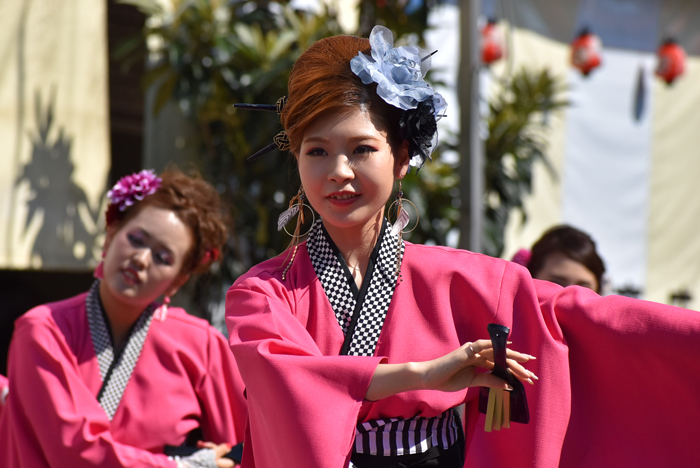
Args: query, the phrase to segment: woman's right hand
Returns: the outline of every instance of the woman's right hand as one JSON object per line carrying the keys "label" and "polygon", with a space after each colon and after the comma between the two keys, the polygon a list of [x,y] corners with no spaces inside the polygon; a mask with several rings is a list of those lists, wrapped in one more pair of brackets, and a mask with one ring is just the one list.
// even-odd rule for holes
{"label": "woman's right hand", "polygon": [[[416,363],[422,384],[421,388],[445,391],[458,391],[470,387],[479,386],[497,388],[510,389],[506,382],[491,373],[481,373],[476,371],[477,367],[484,368],[490,370],[494,368],[494,355],[491,341],[485,339],[465,344],[454,351],[434,360]],[[538,378],[534,373],[524,368],[523,364],[536,358],[507,348],[506,353],[506,359],[509,369],[519,380],[533,384]]]}

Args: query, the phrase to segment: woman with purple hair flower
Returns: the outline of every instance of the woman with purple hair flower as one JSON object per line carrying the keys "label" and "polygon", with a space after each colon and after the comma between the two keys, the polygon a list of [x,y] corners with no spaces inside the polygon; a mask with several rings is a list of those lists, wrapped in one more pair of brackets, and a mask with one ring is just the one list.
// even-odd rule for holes
{"label": "woman with purple hair flower", "polygon": [[88,292],[66,300],[33,308],[17,321],[9,356],[9,394],[0,421],[0,467],[157,467],[186,468],[235,466],[232,459],[224,458],[233,445],[242,442],[246,410],[241,379],[224,337],[204,320],[194,318],[181,309],[167,306],[171,298],[193,273],[206,271],[216,260],[228,234],[217,191],[202,179],[171,170],[158,177],[150,170],[123,177],[107,195],[110,201],[106,214],[107,229],[102,261],[95,271],[96,280]]}

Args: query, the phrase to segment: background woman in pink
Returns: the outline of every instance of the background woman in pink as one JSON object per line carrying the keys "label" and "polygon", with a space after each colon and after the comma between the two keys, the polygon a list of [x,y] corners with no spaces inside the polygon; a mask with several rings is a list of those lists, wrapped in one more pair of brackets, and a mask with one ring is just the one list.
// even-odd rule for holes
{"label": "background woman in pink", "polygon": [[[217,258],[227,233],[217,192],[206,182],[172,170],[157,178],[150,170],[122,178],[110,192],[103,262],[96,268],[96,281],[88,293],[33,309],[17,320],[9,354],[9,395],[0,422],[0,465],[4,467],[200,467],[233,466],[233,461],[220,457],[242,439],[245,417],[242,382],[223,336],[205,321],[188,315],[184,310],[166,306],[171,298],[193,273],[206,271]],[[200,445],[195,453],[172,458],[164,454],[167,446]]]}
{"label": "background woman in pink", "polygon": [[528,268],[533,278],[554,282],[564,287],[574,285],[586,287],[595,291],[599,294],[603,294],[605,285],[605,263],[597,251],[595,241],[586,233],[573,227],[565,225],[560,225],[547,229],[535,243],[530,251],[522,249],[515,254],[513,261]]}
{"label": "background woman in pink", "polygon": [[[421,168],[437,142],[436,120],[445,112],[445,101],[424,80],[431,54],[414,47],[394,47],[392,35],[386,28],[376,27],[368,39],[345,36],[322,39],[307,50],[296,62],[289,79],[288,100],[280,115],[303,185],[280,220],[281,226],[299,209],[309,216],[308,203],[320,215],[304,243],[296,243],[280,256],[260,264],[238,279],[228,292],[226,308],[231,347],[245,381],[249,414],[242,466],[262,468],[430,467],[548,467],[690,466],[696,463],[694,421],[700,417],[693,384],[700,379],[700,313],[619,297],[602,297],[583,287],[564,288],[548,282],[533,280],[526,269],[511,262],[444,247],[416,245],[402,240],[401,232],[407,229],[401,181],[411,166]],[[512,424],[510,429],[488,432],[478,409],[479,385],[504,389],[506,383],[484,370],[492,368],[494,356],[486,331],[491,322],[511,328],[508,366],[526,388],[531,418],[529,424]],[[456,407],[466,404],[464,435]]]}

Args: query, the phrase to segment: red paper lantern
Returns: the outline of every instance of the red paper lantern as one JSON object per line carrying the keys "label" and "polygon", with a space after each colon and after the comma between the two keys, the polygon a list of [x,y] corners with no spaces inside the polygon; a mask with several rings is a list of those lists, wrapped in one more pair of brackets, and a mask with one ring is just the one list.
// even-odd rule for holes
{"label": "red paper lantern", "polygon": [[668,85],[672,84],[675,79],[684,72],[685,67],[686,55],[682,47],[674,39],[666,39],[661,45],[657,51],[658,63],[655,73],[665,81]]}
{"label": "red paper lantern", "polygon": [[571,44],[572,50],[571,62],[573,66],[580,70],[584,76],[588,76],[591,71],[601,65],[602,60],[601,56],[602,42],[598,36],[592,33],[588,29],[584,29]]}
{"label": "red paper lantern", "polygon": [[495,19],[489,19],[487,23],[481,32],[482,39],[481,46],[482,62],[487,65],[489,65],[503,56],[504,52],[504,39],[502,33],[498,27]]}

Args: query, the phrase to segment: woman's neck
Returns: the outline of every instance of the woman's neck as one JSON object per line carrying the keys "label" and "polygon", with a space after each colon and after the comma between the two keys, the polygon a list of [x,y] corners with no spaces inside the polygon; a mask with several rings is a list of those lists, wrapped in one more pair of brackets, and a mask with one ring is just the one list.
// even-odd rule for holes
{"label": "woman's neck", "polygon": [[383,212],[379,212],[375,218],[363,226],[358,227],[354,229],[340,228],[324,224],[325,228],[343,257],[358,287],[361,287],[363,279],[368,267],[371,254],[379,237],[381,231],[383,220]]}
{"label": "woman's neck", "polygon": [[124,345],[133,326],[141,314],[144,308],[138,305],[132,305],[119,300],[111,294],[111,293],[103,280],[99,287],[100,300],[105,311],[112,335],[113,345],[115,349],[119,349]]}

